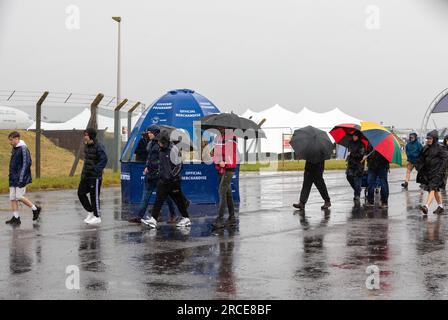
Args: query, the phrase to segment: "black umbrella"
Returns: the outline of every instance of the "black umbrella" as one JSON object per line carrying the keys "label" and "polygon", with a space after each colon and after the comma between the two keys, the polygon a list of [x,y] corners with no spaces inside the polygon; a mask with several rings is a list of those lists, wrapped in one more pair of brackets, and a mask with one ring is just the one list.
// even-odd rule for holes
{"label": "black umbrella", "polygon": [[333,144],[326,132],[311,126],[308,126],[303,128],[295,130],[293,135],[290,141],[290,144],[294,150],[294,152],[298,155],[299,159],[303,159],[312,163],[318,163],[322,161],[330,159],[334,148]]}
{"label": "black umbrella", "polygon": [[[201,129],[215,129],[224,128],[235,129],[239,129],[244,132],[244,135],[248,138],[258,138],[256,137],[266,138],[265,134],[257,124],[253,121],[239,116],[233,113],[221,113],[217,114],[211,114],[201,118]],[[253,133],[253,136],[250,134]]]}

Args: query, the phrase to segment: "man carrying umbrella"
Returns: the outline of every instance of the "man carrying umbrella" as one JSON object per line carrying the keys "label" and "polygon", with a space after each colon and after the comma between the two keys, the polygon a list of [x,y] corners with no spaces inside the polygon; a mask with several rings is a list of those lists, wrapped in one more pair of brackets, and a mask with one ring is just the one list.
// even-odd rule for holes
{"label": "man carrying umbrella", "polygon": [[237,166],[237,134],[241,138],[256,138],[265,137],[264,133],[254,121],[241,117],[232,112],[228,113],[211,114],[201,118],[201,128],[205,130],[210,129],[216,129],[220,132],[215,139],[213,151],[213,160],[219,175],[219,184],[218,188],[219,196],[219,203],[218,216],[212,226],[216,229],[222,228],[225,225],[223,220],[225,208],[227,207],[229,215],[227,226],[231,226],[236,224],[235,212],[231,187],[231,181]]}
{"label": "man carrying umbrella", "polygon": [[219,195],[218,216],[213,224],[214,228],[218,229],[224,227],[224,213],[227,206],[229,217],[226,225],[231,226],[236,224],[234,204],[231,187],[231,183],[237,164],[237,140],[231,129],[226,129],[220,126],[219,130],[220,134],[215,138],[213,151],[213,158],[219,177],[219,185],[218,189]]}
{"label": "man carrying umbrella", "polygon": [[327,210],[331,207],[331,203],[327,188],[323,176],[325,165],[325,160],[330,159],[333,149],[333,145],[326,132],[323,131],[310,126],[303,128],[295,131],[291,139],[290,143],[299,159],[304,159],[306,160],[303,183],[299,203],[293,205],[294,208],[304,211],[309,197],[312,185],[315,185],[324,201],[324,205],[320,208],[323,210]]}
{"label": "man carrying umbrella", "polygon": [[388,181],[388,173],[390,168],[389,161],[377,151],[370,146],[369,147],[369,154],[363,157],[364,162],[367,158],[368,170],[368,187],[367,202],[365,205],[366,208],[372,208],[374,204],[375,189],[378,181],[381,189],[381,209],[388,209],[389,188]]}

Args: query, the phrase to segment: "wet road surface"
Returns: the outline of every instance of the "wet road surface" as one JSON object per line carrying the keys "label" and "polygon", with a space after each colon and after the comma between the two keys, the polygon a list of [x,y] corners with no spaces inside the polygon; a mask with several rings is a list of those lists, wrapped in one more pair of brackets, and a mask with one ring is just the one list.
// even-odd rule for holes
{"label": "wet road surface", "polygon": [[[430,214],[426,219],[422,217],[417,207],[422,200],[422,194],[415,183],[411,183],[408,191],[402,191],[400,185],[405,170],[396,168],[390,175],[390,206],[387,212],[379,210],[366,211],[353,205],[352,193],[342,171],[326,172],[326,179],[333,204],[330,212],[325,213],[319,209],[322,203],[316,188],[312,192],[305,215],[297,213],[291,206],[298,198],[303,173],[256,174],[249,173],[242,175],[240,182],[241,201],[238,228],[213,233],[210,226],[213,217],[194,217],[191,229],[183,232],[163,222],[158,230],[149,230],[122,220],[120,188],[104,189],[102,193],[103,224],[98,227],[85,226],[82,221],[86,215],[78,201],[75,190],[29,193],[30,199],[41,202],[44,208],[40,222],[33,225],[30,213],[22,207],[22,225],[15,229],[3,224],[9,217],[9,203],[7,195],[0,195],[0,298],[19,299],[446,299],[448,295],[447,217]],[[380,290],[366,289],[366,267],[375,265],[379,268]],[[80,289],[72,289],[73,272],[70,266],[79,267]]]}

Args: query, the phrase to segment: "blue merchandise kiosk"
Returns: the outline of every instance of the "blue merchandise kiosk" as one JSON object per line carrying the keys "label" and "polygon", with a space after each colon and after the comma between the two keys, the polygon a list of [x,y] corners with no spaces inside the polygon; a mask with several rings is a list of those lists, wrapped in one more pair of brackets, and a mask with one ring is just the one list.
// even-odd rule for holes
{"label": "blue merchandise kiosk", "polygon": [[[136,161],[136,149],[146,128],[152,124],[172,126],[187,131],[194,146],[201,137],[196,136],[193,123],[206,115],[220,112],[218,108],[210,101],[201,95],[189,89],[173,90],[164,95],[147,108],[134,127],[121,156],[121,179],[122,201],[123,205],[128,208],[129,213],[135,210],[141,202],[144,180],[143,172],[145,163]],[[182,189],[186,196],[193,203],[191,215],[216,215],[216,206],[219,200],[218,191],[218,175],[214,165],[206,164],[198,160],[183,164],[181,173],[182,179]],[[235,172],[232,184],[232,192],[235,203],[239,204],[239,166]],[[152,196],[151,203],[155,201],[155,195]]]}

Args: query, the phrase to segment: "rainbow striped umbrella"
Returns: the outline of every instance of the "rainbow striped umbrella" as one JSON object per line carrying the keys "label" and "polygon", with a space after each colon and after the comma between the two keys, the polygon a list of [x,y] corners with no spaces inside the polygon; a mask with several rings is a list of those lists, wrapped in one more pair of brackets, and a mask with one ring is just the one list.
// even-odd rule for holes
{"label": "rainbow striped umbrella", "polygon": [[378,152],[386,158],[389,162],[398,164],[398,165],[402,166],[402,155],[400,146],[395,136],[389,131],[381,125],[371,122],[361,121],[360,124],[342,124],[335,127],[330,131],[331,136],[334,138],[336,143],[345,146],[347,146],[352,134],[357,131],[362,133],[361,141],[367,146],[369,144]]}

